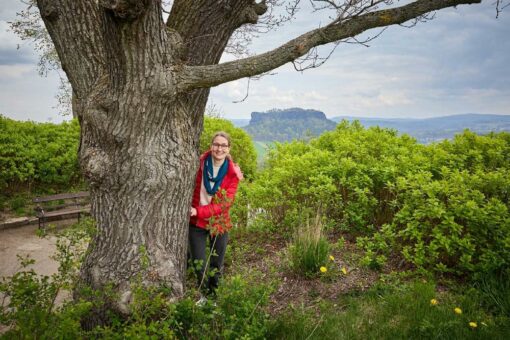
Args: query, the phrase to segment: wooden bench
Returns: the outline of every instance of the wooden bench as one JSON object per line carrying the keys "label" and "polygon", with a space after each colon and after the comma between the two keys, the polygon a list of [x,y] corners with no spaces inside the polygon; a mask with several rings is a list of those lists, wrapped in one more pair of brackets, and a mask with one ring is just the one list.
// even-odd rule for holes
{"label": "wooden bench", "polygon": [[[81,214],[86,213],[86,214],[90,213],[90,208],[89,199],[90,195],[89,192],[78,192],[76,193],[66,193],[42,197],[37,197],[32,200],[35,205],[36,215],[38,219],[39,228],[44,227],[47,221],[72,217],[73,215],[78,217],[79,221]],[[57,202],[57,204],[53,203]]]}

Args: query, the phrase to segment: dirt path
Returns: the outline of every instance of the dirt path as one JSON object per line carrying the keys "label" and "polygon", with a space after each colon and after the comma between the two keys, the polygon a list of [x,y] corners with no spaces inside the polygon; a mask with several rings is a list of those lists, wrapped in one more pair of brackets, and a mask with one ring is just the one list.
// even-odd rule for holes
{"label": "dirt path", "polygon": [[29,225],[20,227],[0,230],[0,277],[6,277],[11,276],[21,269],[17,256],[18,255],[24,256],[28,255],[37,262],[31,266],[38,274],[49,275],[56,272],[58,268],[58,264],[49,257],[55,252],[55,246],[56,238],[52,236],[41,238],[36,235],[37,225]]}
{"label": "dirt path", "polygon": [[[29,267],[34,269],[39,275],[50,275],[58,271],[58,263],[51,258],[55,251],[56,237],[50,235],[44,238],[39,237],[36,233],[38,225],[27,225],[25,226],[0,230],[0,278],[9,277],[18,272],[21,268],[17,255],[24,256],[29,256],[37,262]],[[0,335],[8,330],[8,326],[0,325]],[[59,303],[63,301],[68,294],[61,294],[57,299]],[[68,221],[60,221],[60,223],[73,223],[73,219]]]}

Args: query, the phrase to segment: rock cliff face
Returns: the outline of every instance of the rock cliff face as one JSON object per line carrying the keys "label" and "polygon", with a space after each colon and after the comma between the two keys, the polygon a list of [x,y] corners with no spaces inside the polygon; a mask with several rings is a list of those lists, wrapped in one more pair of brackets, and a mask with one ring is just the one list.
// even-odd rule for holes
{"label": "rock cliff face", "polygon": [[307,110],[299,108],[293,108],[282,110],[273,110],[266,112],[252,112],[249,125],[243,128],[251,135],[254,140],[261,141],[289,141],[295,139],[308,139],[314,136],[318,136],[325,131],[335,129],[336,123],[327,119],[323,112],[315,110]]}

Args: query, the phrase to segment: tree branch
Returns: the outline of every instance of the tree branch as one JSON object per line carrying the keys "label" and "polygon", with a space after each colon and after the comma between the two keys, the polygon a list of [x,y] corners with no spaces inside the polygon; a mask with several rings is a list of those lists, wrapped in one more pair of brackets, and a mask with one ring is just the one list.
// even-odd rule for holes
{"label": "tree branch", "polygon": [[167,21],[167,26],[177,32],[185,43],[185,57],[187,65],[206,65],[218,63],[227,43],[234,32],[240,27],[248,23],[257,23],[260,18],[267,10],[266,1],[258,2],[254,0],[224,0],[220,1],[200,0],[176,0],[173,5]]}
{"label": "tree branch", "polygon": [[482,0],[419,0],[404,6],[381,10],[364,14],[339,23],[334,22],[327,26],[313,30],[298,37],[271,51],[255,56],[217,65],[195,66],[178,66],[170,70],[173,76],[178,77],[179,91],[185,91],[198,88],[207,88],[238,79],[257,75],[269,71],[294,60],[302,56],[315,47],[355,36],[367,30],[374,28],[400,24],[433,11],[462,4],[469,4],[480,3]]}

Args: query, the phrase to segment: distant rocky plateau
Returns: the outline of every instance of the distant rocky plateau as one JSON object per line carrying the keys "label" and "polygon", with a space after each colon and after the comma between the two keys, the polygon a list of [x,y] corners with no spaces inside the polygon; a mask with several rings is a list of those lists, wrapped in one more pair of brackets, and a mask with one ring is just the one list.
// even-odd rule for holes
{"label": "distant rocky plateau", "polygon": [[326,118],[326,115],[320,111],[295,108],[280,110],[273,110],[266,112],[252,112],[249,124],[243,127],[252,137],[255,141],[278,141],[282,142],[297,139],[307,139],[317,136],[326,131],[335,129],[337,123]]}

